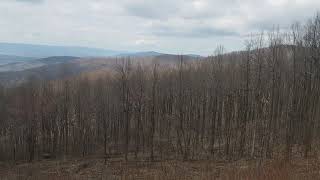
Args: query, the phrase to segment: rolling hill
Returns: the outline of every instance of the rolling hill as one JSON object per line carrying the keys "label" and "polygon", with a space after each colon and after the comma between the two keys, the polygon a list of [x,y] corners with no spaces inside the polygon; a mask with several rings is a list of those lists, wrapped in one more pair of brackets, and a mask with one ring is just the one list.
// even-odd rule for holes
{"label": "rolling hill", "polygon": [[[64,76],[76,75],[85,72],[103,71],[112,69],[119,59],[130,57],[134,62],[141,62],[144,64],[149,64],[155,61],[162,65],[173,65],[180,61],[181,56],[172,54],[166,54],[153,51],[132,52],[126,51],[118,51],[94,48],[62,46],[38,45],[30,44],[8,43],[0,43],[0,85],[9,86],[15,86],[27,80],[28,78],[33,77],[44,80],[58,79]],[[198,59],[203,57],[196,55],[184,55],[183,58],[188,61]]]}
{"label": "rolling hill", "polygon": [[[18,85],[26,81],[31,77],[41,80],[52,80],[77,75],[84,73],[107,71],[113,70],[115,66],[119,63],[121,59],[126,59],[122,57],[96,57],[82,58],[70,56],[55,56],[53,57],[43,58],[39,59],[21,62],[10,63],[5,65],[0,65],[0,85],[9,87]],[[145,65],[149,65],[153,62],[156,62],[161,65],[166,66],[170,66],[174,65],[179,62],[181,56],[177,55],[161,54],[154,56],[142,56],[132,57],[131,59],[133,63],[139,62]],[[182,56],[187,61],[192,61],[198,59],[191,56]]]}

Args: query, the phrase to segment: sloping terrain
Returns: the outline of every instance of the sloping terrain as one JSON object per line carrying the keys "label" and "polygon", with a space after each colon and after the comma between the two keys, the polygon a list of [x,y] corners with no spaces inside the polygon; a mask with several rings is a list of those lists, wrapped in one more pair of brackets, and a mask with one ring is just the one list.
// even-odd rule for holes
{"label": "sloping terrain", "polygon": [[[19,62],[12,63],[4,65],[0,65],[0,84],[4,86],[14,86],[24,82],[30,78],[33,78],[43,80],[50,80],[62,78],[70,76],[78,75],[85,72],[90,72],[109,71],[114,69],[116,65],[120,63],[124,60],[129,59],[129,57],[118,57],[114,58],[108,57],[102,58],[83,58],[68,56],[54,56],[56,57],[51,57],[34,60]],[[178,63],[182,57],[186,62],[195,60],[200,58],[196,58],[189,56],[182,56],[176,55],[162,54],[157,56],[130,57],[130,60],[134,63],[140,63],[144,65],[149,65],[155,62],[161,65],[167,65],[172,66]]]}

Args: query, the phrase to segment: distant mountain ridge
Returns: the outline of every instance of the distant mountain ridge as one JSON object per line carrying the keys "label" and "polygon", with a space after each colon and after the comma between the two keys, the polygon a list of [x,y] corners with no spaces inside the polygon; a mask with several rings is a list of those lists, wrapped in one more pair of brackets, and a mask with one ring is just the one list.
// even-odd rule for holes
{"label": "distant mountain ridge", "polygon": [[[127,56],[134,57],[148,57],[161,55],[165,55],[167,53],[163,53],[152,51],[145,51],[137,52],[123,51],[111,50],[99,48],[80,47],[74,46],[64,46],[42,45],[29,44],[19,43],[0,43],[0,53],[7,56],[26,57],[37,59],[49,57],[67,56],[80,57],[129,57]],[[188,54],[187,56],[197,57],[201,57],[200,55]],[[0,59],[1,61],[1,54]],[[8,58],[11,59],[13,58]]]}
{"label": "distant mountain ridge", "polygon": [[16,72],[25,70],[30,69],[39,68],[39,67],[52,65],[61,64],[72,62],[75,60],[79,59],[79,57],[67,56],[55,56],[51,57],[38,59],[33,60],[33,59],[26,61],[13,61],[9,63],[5,64],[0,64],[0,72]]}
{"label": "distant mountain ridge", "polygon": [[119,57],[130,57],[128,56],[133,57],[149,57],[161,55],[164,53],[161,53],[153,51],[143,51],[141,52],[127,53],[116,55]]}
{"label": "distant mountain ridge", "polygon": [[[95,57],[83,58],[68,56],[54,56],[56,57],[51,57],[21,62],[17,62],[4,65],[0,65],[0,86],[4,86],[9,87],[18,85],[26,81],[30,77],[32,77],[43,80],[50,80],[77,75],[88,72],[112,71],[117,64],[119,59],[118,57]],[[185,56],[165,54],[160,54],[162,55],[138,57],[140,56],[132,57],[132,63],[141,63],[145,65],[150,65],[155,62],[162,66],[172,66],[178,63],[182,57],[186,62],[189,62],[200,58],[194,58],[190,56]]]}
{"label": "distant mountain ridge", "polygon": [[1,65],[12,63],[17,62],[28,61],[33,60],[36,58],[30,57],[15,56],[3,54],[0,54],[0,65]]}
{"label": "distant mountain ridge", "polygon": [[[132,53],[120,54],[116,56],[121,57],[151,57],[164,56],[168,55],[169,56],[180,56],[176,54],[175,54],[159,53],[161,52],[151,51],[141,51],[143,52],[138,52]],[[196,58],[201,58],[202,56],[194,54],[186,54],[182,56],[186,56]]]}
{"label": "distant mountain ridge", "polygon": [[198,55],[182,55],[168,54],[152,51],[133,52],[117,51],[94,48],[61,46],[39,45],[12,43],[0,43],[0,85],[7,86],[14,86],[26,81],[30,77],[36,77],[45,80],[58,79],[64,77],[64,76],[77,75],[84,72],[92,72],[113,69],[119,58],[132,57],[132,61],[137,62],[141,62],[145,64],[149,64],[156,61],[160,64],[167,65],[172,65],[178,62],[182,57],[186,62],[202,58]]}
{"label": "distant mountain ridge", "polygon": [[38,58],[42,58],[54,56],[67,56],[88,57],[99,57],[99,56],[103,57],[114,56],[118,54],[126,53],[128,52],[110,50],[95,48],[82,47],[64,46],[41,45],[28,44],[10,43],[0,43],[0,54],[3,54],[13,56],[31,57]]}

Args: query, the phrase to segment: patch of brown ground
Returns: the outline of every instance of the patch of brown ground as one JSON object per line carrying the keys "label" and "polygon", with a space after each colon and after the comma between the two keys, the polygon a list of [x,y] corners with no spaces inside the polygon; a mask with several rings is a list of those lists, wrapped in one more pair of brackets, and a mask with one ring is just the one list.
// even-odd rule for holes
{"label": "patch of brown ground", "polygon": [[0,164],[0,179],[44,179],[48,180],[55,179],[94,179],[127,180],[125,179],[157,180],[212,179],[246,179],[281,180],[320,179],[320,161],[317,159],[294,159],[290,162],[286,162],[281,160],[269,160],[262,162],[257,160],[229,162],[197,161],[160,161],[156,162],[142,161],[133,161],[125,162],[120,158],[111,158],[105,166],[103,159],[93,158],[86,158],[84,159],[54,160],[44,160],[31,163],[21,163],[13,165],[7,164]]}

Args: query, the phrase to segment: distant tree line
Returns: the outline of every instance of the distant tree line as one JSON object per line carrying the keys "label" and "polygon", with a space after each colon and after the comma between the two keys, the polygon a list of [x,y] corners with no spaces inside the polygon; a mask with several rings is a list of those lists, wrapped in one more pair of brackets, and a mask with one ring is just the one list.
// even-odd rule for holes
{"label": "distant tree line", "polygon": [[319,149],[320,125],[320,16],[318,15],[303,25],[293,24],[290,31],[283,32],[276,28],[271,32],[258,34],[248,40],[244,51],[225,54],[222,46],[217,48],[214,55],[204,60],[185,63],[182,55],[179,63],[173,67],[163,67],[156,63],[147,66],[124,59],[120,59],[115,71],[95,80],[82,77],[47,82],[32,80],[16,88],[0,88],[0,160],[32,160],[42,158],[43,154],[49,154],[53,157],[100,155],[105,158],[117,155],[122,156],[126,159],[147,158],[151,160],[168,159],[216,159],[233,160],[241,158],[271,158],[280,153],[289,160],[294,155],[307,157]]}

